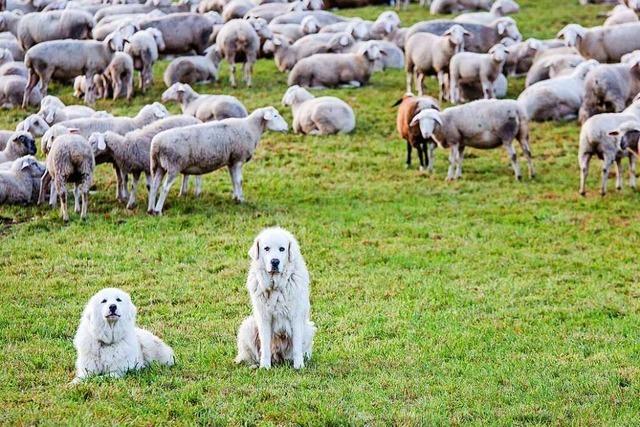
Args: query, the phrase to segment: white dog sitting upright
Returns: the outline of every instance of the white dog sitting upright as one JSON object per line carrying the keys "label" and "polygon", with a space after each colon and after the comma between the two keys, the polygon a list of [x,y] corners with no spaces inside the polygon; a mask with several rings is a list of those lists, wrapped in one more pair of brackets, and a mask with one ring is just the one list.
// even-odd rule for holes
{"label": "white dog sitting upright", "polygon": [[85,308],[74,341],[77,352],[76,369],[76,376],[72,382],[76,383],[91,375],[105,374],[114,377],[120,377],[132,370],[137,370],[145,367],[154,361],[166,365],[174,365],[174,351],[160,339],[148,331],[135,327],[136,309],[127,293],[119,289],[111,288],[105,288],[91,298]]}
{"label": "white dog sitting upright", "polygon": [[246,362],[253,366],[258,365],[262,368],[270,368],[272,364],[284,361],[292,361],[295,369],[304,368],[304,358],[310,359],[312,351],[312,343],[316,328],[310,320],[309,275],[297,241],[288,231],[280,228],[267,228],[257,236],[249,252],[251,263],[247,281],[247,285],[253,309],[253,314],[244,320],[238,331],[238,353],[236,363]]}

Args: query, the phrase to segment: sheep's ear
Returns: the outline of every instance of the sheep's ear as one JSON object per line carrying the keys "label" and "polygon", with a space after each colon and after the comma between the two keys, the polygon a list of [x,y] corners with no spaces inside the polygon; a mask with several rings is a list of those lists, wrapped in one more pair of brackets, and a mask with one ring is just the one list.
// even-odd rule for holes
{"label": "sheep's ear", "polygon": [[21,166],[21,170],[23,170],[29,168],[30,164],[31,164],[29,160],[25,159],[22,162]]}
{"label": "sheep's ear", "polygon": [[497,26],[498,31],[499,32],[497,33],[501,35],[505,33],[506,27],[505,23],[501,22],[499,22]]}
{"label": "sheep's ear", "polygon": [[395,107],[401,104],[402,103],[404,98],[401,98],[397,100],[392,106],[393,107]]}
{"label": "sheep's ear", "polygon": [[463,31],[463,35],[470,38],[473,38],[473,34],[467,30],[465,28]]}
{"label": "sheep's ear", "polygon": [[614,137],[619,135],[621,133],[617,130],[613,130],[615,131],[610,131],[608,134],[608,135],[613,136],[614,136]]}
{"label": "sheep's ear", "polygon": [[48,123],[53,123],[55,118],[55,114],[56,114],[55,110],[50,110],[47,114],[45,119],[47,122]]}
{"label": "sheep's ear", "polygon": [[279,37],[275,37],[271,40],[273,44],[277,46],[281,46],[282,45],[282,41]]}
{"label": "sheep's ear", "polygon": [[348,46],[349,42],[349,41],[348,37],[343,35],[344,36],[341,36],[339,40],[339,44],[343,46]]}
{"label": "sheep's ear", "polygon": [[414,126],[419,124],[420,119],[419,115],[415,115],[411,121],[410,124],[410,126]]}
{"label": "sheep's ear", "polygon": [[267,121],[269,121],[273,119],[274,117],[274,115],[272,111],[268,109],[264,112],[263,117],[263,119]]}
{"label": "sheep's ear", "polygon": [[106,149],[106,145],[105,136],[102,134],[97,137],[97,146],[98,150],[102,151]]}
{"label": "sheep's ear", "polygon": [[259,240],[257,237],[248,252],[248,254],[252,260],[257,261],[259,258]]}

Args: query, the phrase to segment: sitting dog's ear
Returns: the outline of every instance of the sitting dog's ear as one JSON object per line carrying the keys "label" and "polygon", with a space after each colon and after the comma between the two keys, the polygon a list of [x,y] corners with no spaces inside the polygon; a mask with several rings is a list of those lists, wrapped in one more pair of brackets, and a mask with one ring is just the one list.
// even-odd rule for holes
{"label": "sitting dog's ear", "polygon": [[248,254],[252,260],[257,261],[259,258],[259,240],[260,239],[256,238],[249,251]]}

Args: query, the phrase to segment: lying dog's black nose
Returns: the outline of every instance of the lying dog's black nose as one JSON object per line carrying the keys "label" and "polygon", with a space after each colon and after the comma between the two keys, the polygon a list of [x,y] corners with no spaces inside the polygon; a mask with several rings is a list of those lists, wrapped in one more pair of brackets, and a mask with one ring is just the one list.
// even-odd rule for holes
{"label": "lying dog's black nose", "polygon": [[271,262],[272,267],[277,268],[279,265],[280,261],[277,259],[272,259]]}
{"label": "lying dog's black nose", "polygon": [[111,313],[115,313],[117,310],[117,306],[114,304],[113,304],[109,306],[109,309]]}

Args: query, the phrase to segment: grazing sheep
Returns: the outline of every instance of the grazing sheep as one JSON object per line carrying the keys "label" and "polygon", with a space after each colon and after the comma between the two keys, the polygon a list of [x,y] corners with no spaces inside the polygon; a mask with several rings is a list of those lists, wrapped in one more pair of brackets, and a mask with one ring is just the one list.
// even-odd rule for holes
{"label": "grazing sheep", "polygon": [[[289,71],[294,67],[296,63],[302,59],[318,53],[339,52],[356,42],[348,33],[326,33],[324,34],[316,34],[305,36],[292,44],[287,40],[280,36],[274,35],[272,39],[266,42],[263,49],[265,53],[273,53],[275,62],[278,69],[283,72]],[[329,38],[321,37],[327,35],[331,36]]]}
{"label": "grazing sheep", "polygon": [[37,114],[43,118],[49,126],[61,122],[78,118],[84,118],[93,116],[96,112],[90,107],[79,105],[66,106],[60,99],[54,96],[48,95],[41,100],[40,109]]}
{"label": "grazing sheep", "polygon": [[416,33],[423,32],[442,35],[453,25],[460,25],[471,34],[465,45],[465,50],[470,52],[485,53],[493,46],[499,43],[504,43],[505,39],[510,39],[516,42],[521,41],[522,37],[518,29],[515,21],[509,17],[504,17],[495,20],[489,25],[484,25],[468,23],[458,23],[454,21],[441,20],[425,21],[416,23],[406,31],[405,38],[407,40]]}
{"label": "grazing sheep", "polygon": [[429,173],[433,173],[435,142],[432,138],[423,138],[419,127],[415,124],[411,125],[414,117],[420,112],[428,109],[439,110],[439,104],[434,98],[426,96],[416,97],[412,93],[407,93],[393,105],[398,106],[398,110],[396,123],[398,132],[403,139],[407,141],[407,158],[406,165],[408,169],[411,165],[411,156],[413,148],[417,150],[420,164],[420,170],[423,171],[426,167]]}
{"label": "grazing sheep", "polygon": [[187,84],[175,83],[162,94],[162,102],[166,103],[172,101],[180,104],[182,113],[193,116],[204,122],[236,117],[237,118],[246,117],[248,113],[245,107],[237,98],[227,95],[201,95],[196,92]]}
{"label": "grazing sheep", "polygon": [[113,59],[115,52],[123,50],[124,41],[118,33],[114,33],[103,41],[59,40],[47,41],[39,44],[30,49],[25,56],[25,64],[29,71],[29,81],[24,93],[23,108],[26,108],[27,102],[35,85],[40,81],[42,94],[46,96],[50,78],[71,79],[83,74],[86,78],[86,85],[85,102],[91,105],[95,102],[94,85],[94,76],[104,72]]}
{"label": "grazing sheep", "polygon": [[[640,102],[635,101],[621,113],[606,113],[596,115],[586,120],[581,129],[579,146],[578,159],[580,170],[580,184],[579,193],[584,196],[586,192],[586,181],[591,157],[595,155],[602,159],[601,195],[605,196],[607,189],[607,181],[610,169],[614,162],[616,163],[616,189],[622,189],[622,159],[625,157],[629,158],[631,168],[630,183],[631,188],[636,188],[635,170],[637,157],[624,146],[627,141],[619,136],[624,135],[631,129],[620,129],[623,124],[634,123],[637,131],[639,126],[640,118]],[[637,144],[637,134],[634,142]]]}
{"label": "grazing sheep", "polygon": [[462,52],[455,55],[451,60],[449,69],[450,75],[450,102],[455,103],[460,102],[461,98],[459,91],[459,85],[472,82],[481,82],[483,93],[485,99],[495,98],[494,85],[498,77],[502,73],[502,69],[507,57],[508,51],[501,43],[491,48],[487,54],[482,54],[470,52]]}
{"label": "grazing sheep", "polygon": [[532,66],[535,57],[538,52],[542,51],[546,48],[541,41],[537,39],[531,38],[524,41],[513,44],[508,46],[509,52],[508,56],[503,68],[504,72],[507,76],[518,76],[526,74]]}
{"label": "grazing sheep", "polygon": [[28,133],[35,137],[39,137],[43,135],[50,127],[43,117],[36,114],[32,114],[19,123],[16,127],[16,131],[23,131]]}
{"label": "grazing sheep", "polygon": [[338,133],[350,133],[355,127],[355,115],[352,108],[345,102],[339,98],[326,96],[317,98],[305,89],[298,86],[293,86],[288,88],[282,99],[283,106],[291,106],[293,117],[292,127],[294,132],[312,135],[326,135]]}
{"label": "grazing sheep", "polygon": [[558,34],[558,38],[563,39],[567,47],[575,47],[583,57],[590,59],[594,59],[602,63],[612,63],[619,62],[623,55],[640,48],[640,23],[629,23],[606,27],[594,27],[588,29],[576,24],[570,24],[564,27]]}
{"label": "grazing sheep", "polygon": [[11,75],[0,77],[0,108],[7,109],[12,109],[17,107],[26,102],[30,106],[38,106],[42,98],[41,87],[39,86],[34,87],[28,95],[26,91],[27,85],[27,80],[21,76]]}
{"label": "grazing sheep", "polygon": [[[227,166],[230,172],[233,186],[234,200],[240,202],[244,200],[242,190],[242,166],[251,159],[265,129],[283,132],[288,129],[287,124],[274,107],[258,108],[245,118],[231,118],[226,120],[164,131],[154,137],[151,144],[151,172],[153,177],[149,197],[148,212],[160,215],[168,193],[178,174],[202,175]],[[166,178],[156,204],[156,195],[166,174]]]}
{"label": "grazing sheep", "polygon": [[628,23],[638,22],[638,17],[635,11],[627,6],[620,4],[615,6],[612,10],[607,13],[608,18],[605,21],[603,25],[605,27],[623,24]]}
{"label": "grazing sheep", "polygon": [[0,170],[0,205],[5,204],[17,204],[26,205],[36,202],[40,189],[40,181],[44,171],[44,167],[32,156],[24,156],[15,160],[11,163],[11,167],[7,170]]}
{"label": "grazing sheep", "polygon": [[[151,27],[141,31],[137,32],[129,38],[129,42],[125,47],[125,53],[129,54],[133,61],[133,68],[140,72],[140,77],[139,86],[143,93],[153,84],[153,74],[152,69],[153,65],[159,58],[158,52],[166,50],[162,32],[155,28]],[[128,95],[127,99],[131,99]]]}
{"label": "grazing sheep", "polygon": [[93,17],[89,13],[79,10],[71,9],[34,13],[26,15],[19,21],[17,38],[23,50],[26,51],[36,44],[51,40],[74,39],[81,40],[91,38],[92,30],[94,23]]}
{"label": "grazing sheep", "polygon": [[575,119],[582,104],[585,93],[584,81],[588,73],[599,64],[594,60],[588,60],[577,66],[570,75],[562,76],[538,82],[525,89],[518,97],[518,101],[526,112],[529,121],[543,121],[547,120],[566,121]]}
{"label": "grazing sheep", "polygon": [[608,112],[621,112],[634,98],[640,91],[640,60],[636,60],[635,62],[626,64],[601,64],[594,68],[587,76],[584,83],[585,96],[579,114],[579,118],[582,123],[591,116],[601,113]]}
{"label": "grazing sheep", "polygon": [[9,139],[4,149],[0,153],[0,163],[11,162],[22,156],[31,155],[35,155],[37,150],[33,136],[27,132],[23,131],[16,131]]}
{"label": "grazing sheep", "polygon": [[164,48],[160,51],[165,54],[182,54],[194,51],[198,54],[203,54],[205,50],[209,45],[209,39],[213,31],[213,26],[215,23],[209,16],[201,15],[194,13],[187,12],[185,13],[176,13],[154,18],[146,19],[139,21],[139,25],[142,30],[149,28],[155,28],[161,32],[164,43]]}
{"label": "grazing sheep", "polygon": [[[150,169],[150,150],[152,138],[160,132],[170,129],[198,124],[202,122],[191,116],[179,115],[169,117],[159,120],[144,127],[122,135],[109,131],[102,133],[93,133],[89,138],[90,144],[101,147],[100,156],[108,159],[114,166],[115,171],[120,174],[119,180],[124,186],[120,194],[128,194],[127,209],[133,209],[136,205],[136,194],[141,173],[145,173],[149,185],[151,176]],[[196,184],[196,197],[201,193],[201,177],[197,176]],[[186,186],[189,178],[185,174],[180,196],[186,194]],[[133,179],[131,189],[127,190],[128,177],[131,173]]]}
{"label": "grazing sheep", "polygon": [[520,8],[516,2],[512,0],[496,0],[491,6],[489,12],[482,12],[464,13],[454,18],[454,22],[460,22],[475,23],[484,25],[488,25],[497,19],[508,15],[518,13]]}
{"label": "grazing sheep", "polygon": [[234,19],[224,24],[217,35],[216,42],[221,54],[229,64],[230,68],[230,81],[232,86],[236,88],[236,80],[235,76],[236,68],[236,61],[241,62],[244,58],[244,80],[247,86],[250,88],[252,75],[253,65],[256,61],[260,48],[260,37],[270,39],[272,34],[267,25],[266,21],[262,19]]}
{"label": "grazing sheep", "polygon": [[[130,101],[133,95],[133,83],[134,61],[129,54],[122,52],[116,52],[111,62],[105,71],[103,75],[111,85],[114,100],[120,97],[126,97],[127,101]],[[144,71],[141,75],[141,82],[143,79]]]}
{"label": "grazing sheep", "polygon": [[411,93],[411,83],[413,78],[420,97],[424,92],[424,76],[436,74],[438,79],[440,94],[440,100],[442,101],[448,84],[449,64],[454,54],[464,51],[465,37],[472,35],[459,25],[453,25],[440,36],[429,33],[416,33],[407,40],[405,48],[406,93]]}
{"label": "grazing sheep", "polygon": [[465,146],[482,149],[489,149],[504,147],[507,152],[517,180],[522,179],[515,151],[512,144],[513,140],[517,138],[527,160],[530,178],[535,176],[528,140],[529,138],[526,114],[515,100],[478,100],[463,105],[447,108],[441,113],[431,109],[424,110],[414,116],[410,125],[419,124],[423,138],[433,138],[441,148],[450,148],[450,165],[447,176],[447,180],[457,179],[461,176],[463,155]]}
{"label": "grazing sheep", "polygon": [[290,12],[279,16],[273,19],[269,24],[300,24],[305,17],[310,16],[314,17],[321,28],[325,26],[341,22],[347,21],[348,19],[323,10],[306,10],[308,11],[296,12]]}
{"label": "grazing sheep", "polygon": [[493,0],[435,0],[431,3],[430,10],[430,14],[442,14],[482,9],[483,10],[489,10]]}
{"label": "grazing sheep", "polygon": [[310,34],[318,33],[320,28],[318,23],[314,16],[306,16],[300,24],[276,24],[270,23],[269,28],[274,35],[278,34],[283,36],[290,40],[292,43],[304,36]]}
{"label": "grazing sheep", "polygon": [[218,80],[219,72],[219,65],[222,58],[217,46],[213,45],[207,49],[204,56],[184,56],[176,58],[169,64],[164,73],[163,78],[165,85],[169,87],[176,83],[183,83],[190,84],[201,83]]}
{"label": "grazing sheep", "polygon": [[317,54],[299,61],[290,72],[288,79],[288,86],[298,85],[305,87],[314,87],[319,88],[345,85],[353,87],[359,87],[367,83],[373,71],[376,62],[380,57],[380,52],[376,44],[370,43],[361,47],[357,53],[323,54]]}

